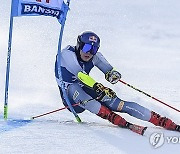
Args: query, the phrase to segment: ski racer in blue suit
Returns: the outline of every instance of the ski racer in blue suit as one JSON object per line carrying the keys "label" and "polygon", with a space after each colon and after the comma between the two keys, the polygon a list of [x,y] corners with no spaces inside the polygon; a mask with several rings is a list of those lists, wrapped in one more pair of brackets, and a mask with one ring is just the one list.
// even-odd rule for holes
{"label": "ski racer in blue suit", "polygon": [[[100,46],[100,38],[93,32],[89,31],[85,31],[77,37],[77,46],[68,46],[62,50],[61,57],[61,65],[62,77],[68,97],[72,105],[78,102],[84,102],[91,99],[91,101],[85,103],[81,103],[79,106],[75,106],[74,109],[77,113],[81,113],[85,110],[87,110],[94,114],[95,114],[104,119],[108,120],[112,123],[119,126],[123,127],[127,127],[136,130],[140,135],[147,128],[143,127],[137,130],[134,126],[119,115],[114,112],[126,113],[132,116],[142,120],[151,122],[155,125],[163,127],[167,129],[174,130],[180,129],[178,125],[177,125],[168,118],[160,116],[160,115],[134,102],[125,101],[119,98],[113,90],[97,82],[91,77],[89,75],[91,69],[95,66],[101,71],[105,74],[105,79],[109,82],[113,84],[117,83],[121,79],[121,74],[111,66],[111,65],[98,50]],[[62,93],[60,81],[58,75],[58,70],[57,61],[56,59],[55,68],[55,74],[64,106],[68,106],[64,98]]]}

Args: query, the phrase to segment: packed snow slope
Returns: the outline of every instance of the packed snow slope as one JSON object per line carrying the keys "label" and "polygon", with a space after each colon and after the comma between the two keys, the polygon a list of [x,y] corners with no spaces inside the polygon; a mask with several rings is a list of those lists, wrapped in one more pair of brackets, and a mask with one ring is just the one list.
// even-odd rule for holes
{"label": "packed snow slope", "polygon": [[[101,39],[101,45],[100,50],[106,58],[115,68],[121,72],[123,80],[161,100],[176,108],[180,109],[180,34],[180,4],[179,0],[165,0],[161,1],[153,0],[112,0],[71,0],[71,10],[69,11],[64,32],[63,42],[62,46],[64,47],[69,44],[75,45],[78,34],[86,30],[91,30],[97,33]],[[80,124],[76,123],[72,114],[66,110],[51,114],[38,119],[32,122],[26,121],[3,121],[3,108],[5,83],[6,61],[8,38],[9,20],[11,0],[2,0],[0,6],[0,154],[9,153],[48,153],[78,154],[83,153],[126,154],[137,153],[156,154],[178,153],[180,150],[180,143],[176,143],[180,137],[179,133],[158,129],[156,130],[163,132],[165,137],[170,136],[177,136],[173,143],[167,143],[167,141],[160,147],[155,149],[149,142],[149,137],[143,137],[125,129],[119,128],[100,118],[86,111],[79,115],[84,123]],[[21,119],[33,116],[59,108],[63,107],[59,94],[54,75],[54,65],[57,48],[60,26],[54,17],[22,17],[14,19],[10,80],[9,93],[9,119]],[[180,116],[179,112],[173,110],[122,84],[111,85],[104,80],[104,75],[98,69],[94,69],[90,74],[93,78],[116,91],[118,96],[123,99],[134,101],[146,107],[172,119],[176,122],[180,124]],[[145,126],[153,127],[153,125],[134,118],[128,115],[119,113],[123,117],[132,122]]]}

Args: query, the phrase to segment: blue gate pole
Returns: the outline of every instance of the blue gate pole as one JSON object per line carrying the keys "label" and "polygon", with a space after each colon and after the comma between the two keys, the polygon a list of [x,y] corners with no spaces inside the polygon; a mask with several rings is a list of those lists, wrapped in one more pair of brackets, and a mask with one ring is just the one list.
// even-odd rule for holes
{"label": "blue gate pole", "polygon": [[81,122],[81,119],[80,118],[75,111],[70,102],[68,98],[67,93],[65,89],[65,86],[62,79],[61,66],[61,48],[63,33],[66,19],[67,13],[69,9],[70,0],[67,0],[67,4],[64,11],[64,17],[61,24],[60,37],[59,35],[58,51],[57,61],[58,67],[58,74],[61,85],[62,93],[63,91],[63,96],[67,103],[67,104],[69,107],[71,111],[74,115],[77,121],[80,122]]}
{"label": "blue gate pole", "polygon": [[11,52],[12,38],[13,22],[13,17],[12,12],[13,8],[12,6],[13,0],[12,0],[11,7],[10,23],[9,29],[9,33],[8,46],[7,60],[6,73],[5,89],[5,94],[4,109],[4,119],[7,120],[8,116],[8,95],[9,83],[10,67]]}

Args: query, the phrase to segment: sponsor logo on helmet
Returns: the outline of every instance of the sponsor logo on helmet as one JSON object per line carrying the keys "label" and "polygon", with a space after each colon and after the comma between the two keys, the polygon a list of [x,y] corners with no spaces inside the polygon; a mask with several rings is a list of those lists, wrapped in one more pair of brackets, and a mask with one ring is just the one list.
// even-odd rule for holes
{"label": "sponsor logo on helmet", "polygon": [[89,41],[95,42],[96,43],[97,42],[97,38],[94,36],[90,36],[89,39]]}

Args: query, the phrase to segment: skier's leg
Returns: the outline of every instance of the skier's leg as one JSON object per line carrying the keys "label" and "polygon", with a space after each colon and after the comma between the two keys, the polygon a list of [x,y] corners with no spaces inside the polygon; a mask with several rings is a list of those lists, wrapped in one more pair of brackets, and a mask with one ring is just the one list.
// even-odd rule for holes
{"label": "skier's leg", "polygon": [[[101,104],[94,99],[90,101],[87,100],[89,100],[93,98],[85,92],[80,86],[79,84],[75,83],[73,84],[68,86],[67,93],[68,91],[68,96],[70,101],[75,103],[80,102],[85,102],[85,103],[80,104],[79,107],[84,108],[82,109],[86,109],[95,114],[97,114],[100,108]],[[87,102],[85,101],[89,101]]]}
{"label": "skier's leg", "polygon": [[107,105],[114,111],[127,113],[132,116],[142,120],[150,122],[157,126],[160,126],[170,130],[179,130],[180,132],[180,127],[171,120],[169,118],[163,117],[156,113],[134,102],[123,101],[117,97],[111,102],[106,102],[106,106]]}
{"label": "skier's leg", "polygon": [[136,103],[132,102],[124,101],[120,99],[117,97],[115,98],[109,102],[104,102],[108,108],[109,107],[112,110],[117,112],[121,112],[126,113],[132,116],[142,120],[147,121],[150,119],[151,115],[151,111],[144,107]]}
{"label": "skier's leg", "polygon": [[[74,109],[76,113],[82,113],[85,109],[79,106],[73,106]],[[66,101],[63,96],[63,93],[60,87],[58,85],[60,93],[62,101],[64,105],[64,106],[68,106],[67,102]],[[70,96],[69,99],[69,100],[72,105],[76,103],[79,103],[74,101],[73,101]],[[68,107],[67,109],[71,112],[71,111]],[[67,89],[67,93],[70,93],[68,91]]]}
{"label": "skier's leg", "polygon": [[[95,114],[104,119],[106,119],[110,121],[112,123],[116,125],[119,125],[123,127],[126,125],[126,120],[120,116],[115,113],[114,113],[106,107],[104,106],[99,102],[94,99],[94,100],[88,102],[80,105],[82,108],[86,109],[91,112]],[[85,101],[93,98],[87,94],[78,84],[73,84],[68,87],[68,95],[71,101],[73,99],[74,102],[83,101]]]}
{"label": "skier's leg", "polygon": [[109,109],[106,107],[102,105],[101,106],[101,107],[97,115],[102,118],[105,119],[109,120],[109,121],[115,125],[117,125],[124,128],[127,128],[141,135],[143,135],[145,130],[146,130],[147,127],[145,127],[137,125],[131,124],[131,123],[126,121],[124,118],[113,112]]}
{"label": "skier's leg", "polygon": [[[80,107],[89,111],[99,116],[100,117],[109,121],[113,124],[118,126],[128,128],[137,133],[142,135],[144,131],[147,128],[136,125],[134,125],[128,122],[123,118],[119,115],[111,111],[111,110],[104,106],[99,102],[94,99],[94,100],[88,102],[80,105]],[[78,84],[73,84],[68,87],[68,93],[69,99],[75,101],[73,102],[85,101],[93,98],[87,94]]]}

